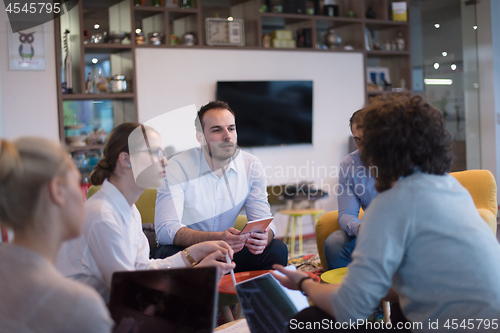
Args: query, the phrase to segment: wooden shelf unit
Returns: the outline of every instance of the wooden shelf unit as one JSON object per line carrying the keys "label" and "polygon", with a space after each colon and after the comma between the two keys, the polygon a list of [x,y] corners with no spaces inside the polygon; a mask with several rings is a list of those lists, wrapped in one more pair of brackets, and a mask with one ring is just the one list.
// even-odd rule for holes
{"label": "wooden shelf unit", "polygon": [[[151,6],[151,1],[146,1],[146,6],[134,6],[134,0],[111,0],[106,1],[90,0],[81,0],[74,9],[63,16],[54,20],[56,34],[56,45],[57,77],[61,78],[62,63],[61,38],[64,29],[69,26],[72,37],[71,41],[73,60],[74,94],[62,94],[62,82],[58,80],[59,127],[61,140],[64,141],[64,122],[63,105],[64,101],[86,100],[112,100],[131,101],[134,108],[133,114],[121,118],[130,121],[138,121],[135,64],[135,49],[146,48],[182,48],[205,49],[258,50],[316,52],[348,52],[363,53],[365,67],[379,66],[389,68],[393,87],[397,87],[401,79],[405,80],[408,90],[411,91],[411,59],[410,26],[409,22],[397,22],[390,20],[391,3],[396,0],[360,0],[338,1],[341,16],[336,17],[290,13],[259,12],[261,5],[265,4],[265,0],[231,0],[218,2],[214,0],[196,0],[196,8],[185,9]],[[85,58],[93,55],[117,57],[127,64],[126,75],[129,81],[129,92],[120,94],[85,94]],[[213,17],[217,14],[224,18],[231,15],[236,19],[244,19],[246,46],[207,46],[205,40],[205,18]],[[288,29],[294,32],[305,27],[311,28],[311,46],[306,48],[263,48],[262,43],[263,34],[271,29]],[[99,44],[84,44],[82,34],[84,27],[88,30],[93,19],[109,30],[114,30],[117,25],[130,34],[130,39],[125,39],[122,44],[103,43]],[[394,39],[401,32],[405,40],[406,47],[404,51],[368,50],[365,41],[365,29],[369,29],[373,34],[375,44]],[[330,25],[335,28],[343,40],[342,47],[348,44],[353,46],[354,50],[317,48],[323,44],[323,34]],[[137,28],[141,28],[145,32],[146,44],[148,30],[163,33],[165,37],[162,45],[136,45],[134,36]],[[185,32],[193,32],[198,40],[194,46],[168,44],[170,34],[174,34],[180,38]],[[372,6],[376,14],[376,19],[364,18],[368,6]],[[367,102],[370,96],[382,94],[378,92],[368,91],[365,84],[365,97]],[[353,11],[357,17],[347,17],[348,11]],[[68,22],[60,24],[65,15]],[[410,0],[406,0],[408,12]],[[116,14],[121,13],[116,21]]]}

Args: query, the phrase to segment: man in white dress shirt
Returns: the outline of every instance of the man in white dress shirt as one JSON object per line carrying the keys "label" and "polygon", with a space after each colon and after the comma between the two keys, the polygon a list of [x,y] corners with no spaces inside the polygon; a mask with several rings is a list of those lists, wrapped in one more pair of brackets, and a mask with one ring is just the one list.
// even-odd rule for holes
{"label": "man in white dress shirt", "polygon": [[286,247],[281,241],[274,239],[276,229],[272,222],[268,228],[267,232],[242,234],[233,227],[236,219],[243,205],[249,221],[271,217],[270,207],[267,199],[266,178],[262,164],[256,157],[237,148],[237,135],[234,113],[226,102],[214,101],[200,108],[196,122],[196,137],[201,146],[184,152],[170,159],[166,171],[167,185],[165,189],[158,189],[155,217],[155,225],[158,247],[152,254],[152,258],[164,258],[172,255],[186,247],[207,240],[224,240],[234,249],[235,271],[270,269],[274,263],[286,264],[288,252]]}

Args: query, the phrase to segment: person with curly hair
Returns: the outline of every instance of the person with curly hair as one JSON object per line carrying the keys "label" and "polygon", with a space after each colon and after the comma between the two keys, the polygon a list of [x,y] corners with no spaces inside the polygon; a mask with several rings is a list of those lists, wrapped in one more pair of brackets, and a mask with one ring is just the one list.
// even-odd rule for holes
{"label": "person with curly hair", "polygon": [[[448,174],[452,163],[451,138],[445,127],[442,115],[419,96],[389,95],[380,98],[363,109],[363,123],[364,135],[362,159],[367,165],[377,167],[379,173],[374,183],[379,194],[371,203],[363,217],[363,223],[347,274],[340,285],[330,285],[315,283],[302,272],[291,272],[274,265],[285,277],[274,275],[287,288],[303,290],[316,306],[302,311],[290,323],[290,328],[298,322],[315,318],[332,318],[343,323],[367,318],[383,297],[398,299],[405,317],[419,327],[413,326],[415,331],[432,332],[445,330],[447,324],[489,319],[490,323],[500,321],[500,245],[480,216],[469,193],[455,178]],[[486,331],[486,326],[474,325],[476,332]]]}

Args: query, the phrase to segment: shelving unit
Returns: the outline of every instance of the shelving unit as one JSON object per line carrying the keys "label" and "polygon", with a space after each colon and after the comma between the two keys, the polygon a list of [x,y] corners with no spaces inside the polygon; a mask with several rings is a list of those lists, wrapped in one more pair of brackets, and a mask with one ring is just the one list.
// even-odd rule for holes
{"label": "shelving unit", "polygon": [[[64,141],[65,107],[72,103],[97,103],[109,101],[113,106],[113,127],[124,121],[137,121],[137,94],[135,64],[135,50],[142,48],[172,48],[260,50],[264,52],[268,50],[283,51],[363,53],[365,67],[385,67],[389,69],[392,86],[399,87],[400,82],[404,79],[408,92],[412,90],[410,39],[409,22],[395,22],[390,19],[391,3],[396,0],[337,0],[340,16],[336,17],[291,13],[260,12],[262,5],[275,2],[263,0],[199,0],[193,1],[195,7],[189,9],[152,6],[151,0],[146,0],[144,6],[134,6],[134,0],[81,0],[73,10],[55,20],[55,29],[62,34],[56,34],[56,45],[57,75],[61,79],[63,56],[61,45],[62,36],[66,28],[71,31],[70,45],[73,64],[74,94],[62,94],[62,82],[58,79],[60,136]],[[245,46],[210,46],[206,44],[205,18],[218,17],[223,18],[231,17],[244,20],[245,34]],[[85,94],[86,79],[92,58],[98,59],[99,63],[110,61],[110,76],[123,73],[127,78],[129,90],[125,93]],[[310,29],[310,46],[299,48],[265,48],[262,41],[264,34],[283,29],[292,30],[295,37],[298,30]],[[85,28],[90,34],[112,30],[123,30],[130,34],[130,38],[120,43],[84,44],[82,34]],[[393,40],[400,32],[403,36],[406,46],[405,51],[367,50],[365,35],[366,28],[370,31],[374,44]],[[135,30],[140,28],[147,40],[149,32],[160,32],[165,37],[161,45],[136,45],[134,35]],[[342,47],[337,49],[324,49],[324,35],[329,27],[333,27],[342,38]],[[193,33],[197,39],[195,46],[170,45],[170,35],[180,38],[186,33]],[[383,94],[383,91],[368,91],[365,84],[365,95],[367,100],[372,96]],[[368,7],[372,7],[376,17],[371,19],[364,17]],[[293,1],[281,0],[285,11]],[[101,146],[91,146],[84,149],[99,149]],[[350,45],[352,50],[343,49],[345,45]],[[99,24],[100,28],[95,31],[94,24]],[[347,17],[354,12],[355,17]],[[410,1],[406,0],[408,10]]]}

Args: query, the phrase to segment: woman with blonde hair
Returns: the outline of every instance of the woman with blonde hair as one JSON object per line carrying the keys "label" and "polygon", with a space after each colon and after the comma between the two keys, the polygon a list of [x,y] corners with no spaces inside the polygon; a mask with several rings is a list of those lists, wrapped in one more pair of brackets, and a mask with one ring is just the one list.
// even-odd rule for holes
{"label": "woman with blonde hair", "polygon": [[[149,259],[149,243],[142,230],[141,216],[135,204],[146,187],[158,187],[164,175],[161,167],[168,163],[163,154],[161,137],[154,129],[135,123],[125,123],[118,126],[110,133],[105,145],[102,158],[94,168],[90,178],[92,185],[102,185],[101,189],[86,202],[86,216],[82,236],[64,246],[58,257],[57,266],[63,274],[93,287],[108,301],[112,275],[117,271],[171,268],[184,268],[194,266],[218,266],[221,277],[236,265],[218,261],[225,260],[226,253],[232,258],[233,252],[229,245],[222,241],[213,241],[198,243],[175,255],[164,259]],[[137,169],[137,165],[144,165],[149,160],[153,162],[150,168]]]}
{"label": "woman with blonde hair", "polygon": [[14,243],[0,246],[0,280],[2,284],[0,291],[0,332],[109,332],[113,325],[103,301],[92,288],[66,278],[59,273],[54,266],[59,249],[63,242],[80,235],[83,223],[84,207],[80,185],[80,174],[67,154],[59,144],[43,138],[24,137],[11,142],[0,139],[0,223],[14,231]]}

